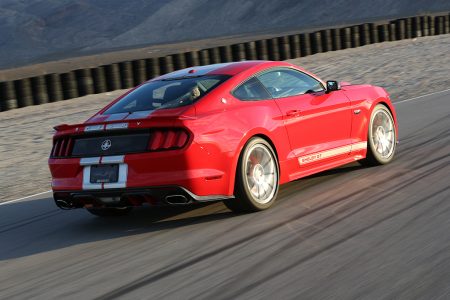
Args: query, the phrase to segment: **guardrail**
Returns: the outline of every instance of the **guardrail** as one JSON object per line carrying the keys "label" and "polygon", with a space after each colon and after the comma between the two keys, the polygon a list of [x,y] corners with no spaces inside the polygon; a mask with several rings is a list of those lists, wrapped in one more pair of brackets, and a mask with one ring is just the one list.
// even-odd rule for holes
{"label": "guardrail", "polygon": [[50,74],[10,81],[0,82],[0,111],[64,100],[92,94],[133,87],[149,79],[175,70],[193,66],[244,60],[283,60],[311,55],[322,52],[332,51],[363,46],[369,44],[450,33],[450,14],[443,15],[425,15],[399,19],[383,23],[368,23],[338,28],[333,28],[310,32],[305,32],[272,38],[210,48],[158,57],[128,61],[99,66],[94,68],[80,69],[58,74]]}

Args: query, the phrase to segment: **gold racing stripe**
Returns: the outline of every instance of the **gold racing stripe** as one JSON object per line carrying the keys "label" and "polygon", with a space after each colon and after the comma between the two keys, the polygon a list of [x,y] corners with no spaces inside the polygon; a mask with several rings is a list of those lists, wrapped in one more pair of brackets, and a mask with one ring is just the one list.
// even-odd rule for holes
{"label": "gold racing stripe", "polygon": [[303,165],[317,161],[325,159],[344,154],[350,153],[351,151],[362,150],[366,149],[367,147],[367,142],[365,141],[361,142],[336,148],[315,153],[308,155],[299,157],[298,160],[300,165]]}

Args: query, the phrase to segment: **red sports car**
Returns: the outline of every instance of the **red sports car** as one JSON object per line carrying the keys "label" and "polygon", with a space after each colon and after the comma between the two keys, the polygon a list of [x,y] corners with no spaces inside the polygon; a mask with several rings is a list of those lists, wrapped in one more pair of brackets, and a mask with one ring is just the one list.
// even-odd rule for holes
{"label": "red sports car", "polygon": [[365,164],[385,164],[393,160],[397,139],[397,126],[395,110],[384,88],[368,85],[339,84],[335,81],[325,82],[300,67],[285,62],[263,61],[244,61],[188,68],[167,74],[150,80],[121,96],[82,124],[57,126],[49,161],[55,202],[61,209],[85,208],[95,215],[110,215],[125,214],[133,207],[147,203],[151,205],[179,205],[209,201],[223,201],[232,211],[247,212],[267,209],[274,203],[279,185],[315,173],[358,160]]}

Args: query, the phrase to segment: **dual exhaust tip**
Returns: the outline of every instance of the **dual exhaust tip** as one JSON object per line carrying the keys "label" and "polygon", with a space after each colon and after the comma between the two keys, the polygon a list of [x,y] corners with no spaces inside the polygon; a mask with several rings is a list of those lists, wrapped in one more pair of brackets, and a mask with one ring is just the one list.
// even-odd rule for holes
{"label": "dual exhaust tip", "polygon": [[189,204],[192,202],[186,196],[182,195],[169,195],[165,197],[165,200],[168,204],[173,205],[178,205]]}
{"label": "dual exhaust tip", "polygon": [[70,210],[76,208],[72,202],[60,199],[55,199],[55,202],[57,206],[61,209],[66,210]]}

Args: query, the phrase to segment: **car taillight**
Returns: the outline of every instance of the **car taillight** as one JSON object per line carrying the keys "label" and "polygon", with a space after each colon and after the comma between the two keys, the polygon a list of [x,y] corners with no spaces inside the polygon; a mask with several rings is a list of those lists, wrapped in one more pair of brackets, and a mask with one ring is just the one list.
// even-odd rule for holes
{"label": "car taillight", "polygon": [[183,148],[186,144],[189,138],[188,133],[181,129],[163,129],[159,130],[155,130],[151,133],[148,146],[148,149],[152,151],[165,150],[174,149],[178,149]]}
{"label": "car taillight", "polygon": [[71,154],[71,150],[73,145],[73,139],[70,137],[61,137],[63,138],[58,138],[54,140],[53,146],[50,157],[67,157]]}

